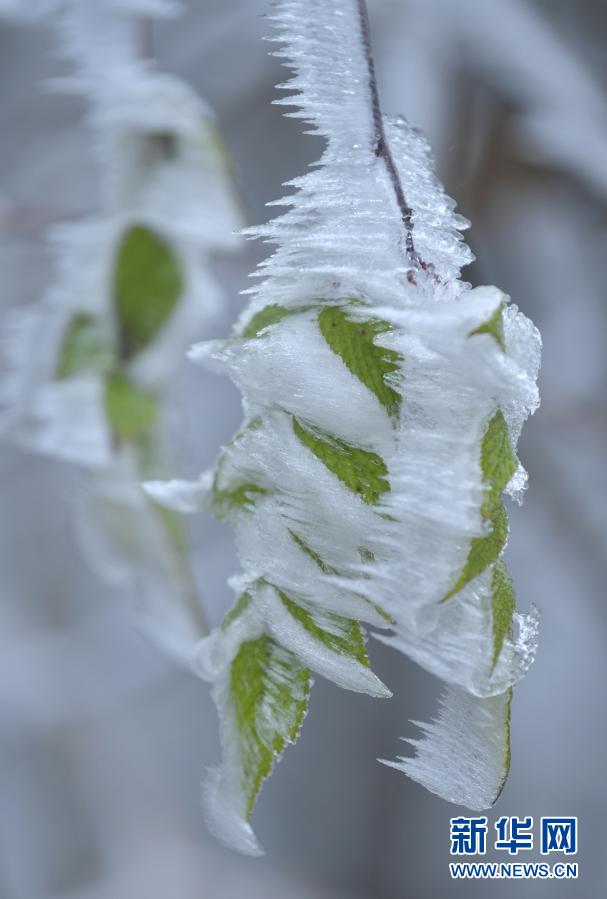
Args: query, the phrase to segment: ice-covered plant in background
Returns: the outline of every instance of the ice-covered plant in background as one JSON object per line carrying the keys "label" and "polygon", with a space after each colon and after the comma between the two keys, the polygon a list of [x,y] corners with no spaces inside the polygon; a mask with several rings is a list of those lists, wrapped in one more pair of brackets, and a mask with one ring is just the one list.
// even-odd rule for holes
{"label": "ice-covered plant in background", "polygon": [[512,585],[501,558],[509,532],[502,492],[520,499],[527,478],[514,452],[523,421],[536,407],[540,341],[537,330],[497,287],[472,288],[460,279],[460,269],[473,259],[458,233],[465,225],[433,175],[427,143],[402,119],[382,116],[363,0],[281,0],[272,15],[279,55],[294,74],[286,86],[295,95],[279,100],[327,140],[319,165],[290,184],[296,191],[278,203],[290,210],[253,234],[278,247],[257,273],[262,279],[229,340],[195,346],[192,358],[229,374],[243,393],[244,423],[213,469],[194,484],[150,485],[150,494],[181,509],[198,500],[234,526],[242,573],[231,580],[238,599],[219,627],[199,645],[197,669],[210,682],[219,713],[224,762],[208,776],[204,792],[209,825],[229,844],[253,855],[261,851],[249,821],[262,782],[287,744],[295,740],[307,710],[313,672],[343,687],[383,698],[390,693],[370,669],[364,626],[392,631],[379,638],[405,653],[447,684],[437,720],[423,726],[415,757],[389,762],[445,798],[479,810],[495,803],[508,773],[511,688],[527,670],[535,652],[536,615],[516,612]]}
{"label": "ice-covered plant in background", "polygon": [[28,447],[72,462],[84,471],[84,512],[79,525],[104,573],[128,582],[139,623],[174,656],[187,661],[202,631],[199,603],[192,578],[184,535],[179,517],[157,506],[141,492],[139,481],[163,471],[161,428],[167,387],[193,337],[208,324],[217,308],[218,289],[210,272],[211,254],[234,247],[233,231],[239,226],[239,213],[226,171],[225,158],[210,109],[181,79],[160,72],[149,54],[153,19],[178,13],[178,5],[164,0],[66,0],[18,9],[4,3],[4,10],[27,19],[50,12],[72,72],[56,86],[83,96],[97,160],[100,188],[100,210],[85,220],[56,227],[50,235],[56,246],[56,275],[45,299],[30,315],[14,315],[4,326],[5,351],[11,355],[11,371],[3,393],[2,433]]}

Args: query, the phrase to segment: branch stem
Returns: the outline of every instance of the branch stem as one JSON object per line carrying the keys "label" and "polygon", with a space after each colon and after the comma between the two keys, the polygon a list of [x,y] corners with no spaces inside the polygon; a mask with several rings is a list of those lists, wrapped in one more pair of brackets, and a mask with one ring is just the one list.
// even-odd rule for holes
{"label": "branch stem", "polygon": [[362,38],[367,61],[373,120],[375,135],[375,155],[384,162],[395,196],[405,231],[405,246],[406,254],[416,267],[420,266],[420,261],[414,245],[413,232],[413,210],[407,203],[400,178],[386,137],[380,100],[372,48],[368,13],[365,0],[357,0]]}

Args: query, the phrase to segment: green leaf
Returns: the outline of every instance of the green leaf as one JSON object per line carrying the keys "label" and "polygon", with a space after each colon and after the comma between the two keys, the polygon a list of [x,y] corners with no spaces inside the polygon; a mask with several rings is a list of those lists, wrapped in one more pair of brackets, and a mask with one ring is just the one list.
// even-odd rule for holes
{"label": "green leaf", "polygon": [[334,474],[352,491],[358,494],[365,503],[374,504],[378,502],[382,494],[390,490],[390,485],[387,479],[388,470],[386,464],[378,454],[358,448],[322,431],[305,426],[294,417],[293,422],[294,432],[301,442],[324,463],[327,468]]}
{"label": "green leaf", "polygon": [[312,559],[324,574],[333,575],[338,575],[337,570],[326,564],[317,552],[314,550],[295,532],[290,529],[288,530],[292,538],[302,551]]}
{"label": "green leaf", "polygon": [[105,399],[106,415],[118,442],[125,443],[143,442],[149,439],[155,425],[157,412],[157,402],[154,396],[138,387],[121,374],[113,374],[106,381]]}
{"label": "green leaf", "polygon": [[310,671],[299,662],[294,654],[278,645],[267,635],[254,640],[243,643],[232,663],[230,678],[230,691],[234,707],[236,728],[239,736],[239,747],[242,766],[242,783],[246,798],[246,818],[250,816],[264,779],[270,774],[274,760],[280,756],[287,744],[295,742],[307,708],[311,677]]}
{"label": "green leaf", "polygon": [[508,525],[507,514],[503,502],[498,499],[490,508],[490,513],[487,517],[491,525],[492,529],[488,536],[472,538],[466,564],[454,587],[450,590],[445,599],[452,597],[498,558],[506,543],[508,532]]}
{"label": "green leaf", "polygon": [[183,278],[178,261],[168,242],[146,226],[138,225],[129,228],[118,247],[114,275],[114,303],[117,317],[121,359],[127,360],[146,348],[158,335],[172,314],[183,291]]}
{"label": "green leaf", "polygon": [[470,332],[469,336],[486,333],[490,335],[495,339],[502,351],[505,351],[505,338],[503,320],[503,311],[505,307],[502,302],[493,314],[489,320]]}
{"label": "green leaf", "polygon": [[252,339],[260,336],[261,332],[265,329],[273,325],[278,323],[287,317],[307,311],[311,306],[296,307],[290,308],[284,307],[277,304],[269,304],[262,309],[253,316],[239,336],[244,339]]}
{"label": "green leaf", "polygon": [[[289,529],[289,532],[292,538],[302,551],[313,560],[324,574],[339,576],[339,572],[323,560],[318,553],[314,550],[295,532]],[[376,612],[389,624],[394,624],[396,620],[378,605],[365,597],[363,597]],[[374,554],[367,550],[361,548],[360,553],[362,561],[369,562],[374,560]]]}
{"label": "green leaf", "polygon": [[400,356],[395,351],[376,345],[374,341],[377,336],[391,330],[387,322],[376,319],[361,321],[348,318],[347,308],[339,306],[326,306],[319,312],[318,321],[321,332],[332,351],[337,354],[352,373],[373,393],[391,416],[397,414],[400,407],[401,395],[386,383],[385,377],[398,371]]}
{"label": "green leaf", "polygon": [[485,495],[481,509],[481,516],[491,524],[492,530],[487,536],[472,538],[466,564],[454,587],[450,590],[445,599],[450,598],[490,565],[497,560],[505,545],[508,534],[508,523],[506,511],[500,496],[518,467],[517,459],[512,449],[507,426],[502,412],[498,410],[488,424],[481,445],[481,471],[486,484]]}
{"label": "green leaf", "polygon": [[323,622],[333,629],[328,630],[319,624],[311,612],[294,601],[282,592],[278,591],[281,600],[290,613],[305,629],[312,636],[332,651],[340,655],[350,656],[364,666],[369,668],[369,662],[362,630],[359,622],[323,610]]}
{"label": "green leaf", "polygon": [[67,378],[80,373],[106,373],[112,368],[114,361],[114,353],[107,333],[98,318],[86,313],[79,313],[70,320],[62,341],[55,377],[59,379]]}
{"label": "green leaf", "polygon": [[518,468],[518,460],[512,449],[508,428],[502,412],[498,410],[488,424],[481,446],[481,468],[484,480],[488,485],[493,499],[499,496],[505,488]]}
{"label": "green leaf", "polygon": [[242,441],[246,440],[251,431],[255,431],[262,427],[262,419],[256,415],[236,434],[221,454],[216,463],[213,482],[211,511],[219,520],[229,520],[234,512],[252,509],[257,497],[267,495],[268,490],[252,481],[241,481],[242,473],[231,471],[230,462],[231,452],[238,448]]}
{"label": "green leaf", "polygon": [[237,620],[246,610],[249,606],[252,598],[248,592],[244,592],[238,599],[234,606],[230,609],[221,622],[220,626],[223,631],[227,630],[233,622]]}
{"label": "green leaf", "polygon": [[513,585],[503,562],[499,561],[494,566],[492,578],[492,609],[494,645],[493,656],[493,667],[497,663],[505,638],[511,635],[513,614],[515,607],[515,597]]}
{"label": "green leaf", "polygon": [[268,494],[266,490],[251,482],[240,484],[240,485],[234,488],[219,490],[215,488],[213,492],[212,505],[212,510],[216,517],[220,519],[228,517],[232,512],[244,509],[248,509],[252,508],[255,502],[255,497]]}

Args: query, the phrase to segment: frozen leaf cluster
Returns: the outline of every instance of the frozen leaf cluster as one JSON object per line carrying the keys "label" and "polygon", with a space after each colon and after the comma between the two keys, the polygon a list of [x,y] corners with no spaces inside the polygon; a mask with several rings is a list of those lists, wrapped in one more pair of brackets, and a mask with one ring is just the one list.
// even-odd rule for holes
{"label": "frozen leaf cluster", "polygon": [[75,464],[84,472],[79,531],[92,559],[106,577],[129,583],[139,624],[171,654],[186,662],[203,631],[182,524],[174,513],[158,507],[140,490],[139,481],[164,470],[161,422],[166,408],[168,384],[193,336],[206,328],[217,310],[220,293],[210,270],[211,255],[234,247],[240,215],[228,175],[225,155],[209,108],[182,80],[159,71],[145,46],[154,19],[179,12],[176,4],[152,0],[68,0],[39,6],[38,14],[51,13],[70,72],[55,83],[55,88],[74,92],[85,99],[87,120],[97,160],[101,200],[99,211],[83,220],[57,227],[52,231],[56,260],[56,276],[39,308],[13,316],[2,329],[3,354],[11,363],[5,383],[0,424],[4,436],[26,447]]}
{"label": "frozen leaf cluster", "polygon": [[514,452],[523,421],[536,407],[540,341],[537,330],[497,287],[469,288],[459,272],[472,258],[459,233],[466,225],[434,176],[427,142],[404,119],[381,116],[364,3],[356,0],[281,0],[272,16],[277,54],[292,72],[283,104],[327,142],[320,162],[289,185],[295,190],[277,203],[288,211],[252,233],[276,247],[256,273],[261,279],[229,340],[195,346],[192,359],[229,375],[243,393],[244,422],[213,468],[196,483],[150,484],[151,494],[180,510],[200,503],[234,526],[242,573],[231,580],[238,599],[219,627],[200,643],[196,666],[210,683],[219,712],[224,762],[209,775],[204,792],[209,824],[226,843],[252,854],[261,851],[249,821],[261,784],[303,722],[314,672],[343,687],[383,698],[391,694],[371,670],[365,631],[371,626],[383,641],[408,655],[447,685],[436,720],[423,727],[415,756],[390,763],[447,799],[478,809],[492,805],[501,791],[509,766],[509,725],[512,688],[528,669],[536,648],[537,614],[515,612],[514,589],[501,559],[509,531],[502,493],[520,499],[527,478]]}

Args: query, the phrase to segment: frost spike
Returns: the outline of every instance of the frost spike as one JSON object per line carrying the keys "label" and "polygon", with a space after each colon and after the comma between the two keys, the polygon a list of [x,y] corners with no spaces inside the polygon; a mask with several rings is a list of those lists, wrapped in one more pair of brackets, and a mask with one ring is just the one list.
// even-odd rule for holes
{"label": "frost spike", "polygon": [[378,760],[383,764],[401,771],[434,793],[449,801],[476,811],[487,809],[495,804],[503,788],[510,766],[510,722],[511,690],[482,700],[460,689],[449,687],[441,697],[438,718],[427,724],[418,725],[424,731],[421,739],[407,741],[414,745],[417,755],[413,758],[400,757],[397,761]]}

